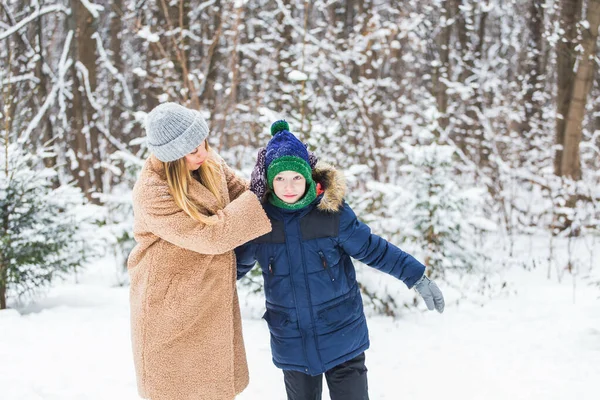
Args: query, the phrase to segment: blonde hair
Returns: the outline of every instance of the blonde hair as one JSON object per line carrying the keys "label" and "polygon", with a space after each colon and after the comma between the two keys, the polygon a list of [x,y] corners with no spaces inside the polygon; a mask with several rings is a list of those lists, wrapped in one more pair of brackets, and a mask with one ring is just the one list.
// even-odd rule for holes
{"label": "blonde hair", "polygon": [[[216,223],[215,219],[201,213],[196,203],[190,198],[188,190],[190,181],[193,179],[191,172],[187,167],[185,157],[179,159],[171,162],[163,162],[169,189],[177,205],[187,214],[192,218],[206,224],[211,225]],[[221,174],[218,162],[214,159],[212,150],[206,141],[208,156],[205,161],[198,170],[199,180],[215,197],[221,209],[225,206],[219,190],[221,179]]]}

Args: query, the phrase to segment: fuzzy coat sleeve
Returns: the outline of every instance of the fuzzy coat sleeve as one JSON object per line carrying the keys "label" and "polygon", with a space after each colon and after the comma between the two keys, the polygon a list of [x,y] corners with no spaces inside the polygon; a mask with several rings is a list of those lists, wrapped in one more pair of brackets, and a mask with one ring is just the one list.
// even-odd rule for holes
{"label": "fuzzy coat sleeve", "polygon": [[244,192],[248,190],[248,182],[241,178],[237,176],[233,170],[223,161],[222,165],[226,180],[230,199],[232,201],[236,199]]}
{"label": "fuzzy coat sleeve", "polygon": [[238,246],[271,231],[270,222],[263,209],[256,195],[249,191],[244,192],[223,209],[210,217],[216,223],[212,225],[205,224],[195,220],[189,216],[176,204],[165,183],[164,185],[143,185],[134,190],[134,210],[146,226],[148,231],[165,240],[177,246],[203,254],[222,254],[233,250]]}

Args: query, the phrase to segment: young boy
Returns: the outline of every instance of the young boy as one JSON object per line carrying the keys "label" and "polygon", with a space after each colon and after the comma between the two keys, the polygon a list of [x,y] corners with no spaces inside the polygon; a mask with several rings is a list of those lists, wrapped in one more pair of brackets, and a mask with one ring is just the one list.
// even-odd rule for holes
{"label": "young boy", "polygon": [[276,121],[271,128],[272,138],[267,146],[263,161],[261,156],[256,167],[266,172],[253,173],[253,177],[265,175],[268,188],[262,205],[272,224],[272,231],[236,249],[238,279],[245,275],[257,261],[262,269],[266,299],[266,312],[264,316],[270,330],[273,361],[283,371],[288,400],[306,400],[321,399],[323,372],[326,377],[332,400],[368,400],[368,394],[364,351],[369,347],[369,337],[360,293],[351,257],[400,279],[410,288],[415,286],[431,311],[434,307],[441,313],[444,308],[444,299],[437,285],[424,275],[425,267],[413,257],[380,237],[371,233],[370,228],[359,220],[344,199],[345,187],[342,175],[331,167],[319,162],[313,170],[306,147],[291,133],[286,121]]}

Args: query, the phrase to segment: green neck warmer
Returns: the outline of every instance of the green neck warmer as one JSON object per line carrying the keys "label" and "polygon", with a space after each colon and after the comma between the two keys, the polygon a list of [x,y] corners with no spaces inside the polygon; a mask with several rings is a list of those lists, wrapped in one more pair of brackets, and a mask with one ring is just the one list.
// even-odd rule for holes
{"label": "green neck warmer", "polygon": [[303,208],[307,206],[315,200],[317,196],[316,191],[316,187],[315,182],[311,179],[307,186],[307,190],[302,198],[296,202],[291,204],[285,202],[276,196],[274,192],[271,192],[268,197],[268,201],[273,205],[280,208],[290,210],[297,210]]}

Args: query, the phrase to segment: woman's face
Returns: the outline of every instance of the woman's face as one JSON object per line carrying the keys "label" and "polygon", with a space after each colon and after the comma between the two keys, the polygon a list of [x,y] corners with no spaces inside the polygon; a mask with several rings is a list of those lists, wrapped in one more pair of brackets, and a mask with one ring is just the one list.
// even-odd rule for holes
{"label": "woman's face", "polygon": [[194,171],[198,169],[205,161],[208,156],[207,146],[206,145],[206,141],[204,141],[193,151],[185,156],[186,164],[190,171]]}
{"label": "woman's face", "polygon": [[300,174],[294,171],[283,171],[276,175],[273,181],[273,189],[277,197],[286,203],[292,204],[301,199],[305,192],[306,188],[306,179]]}

